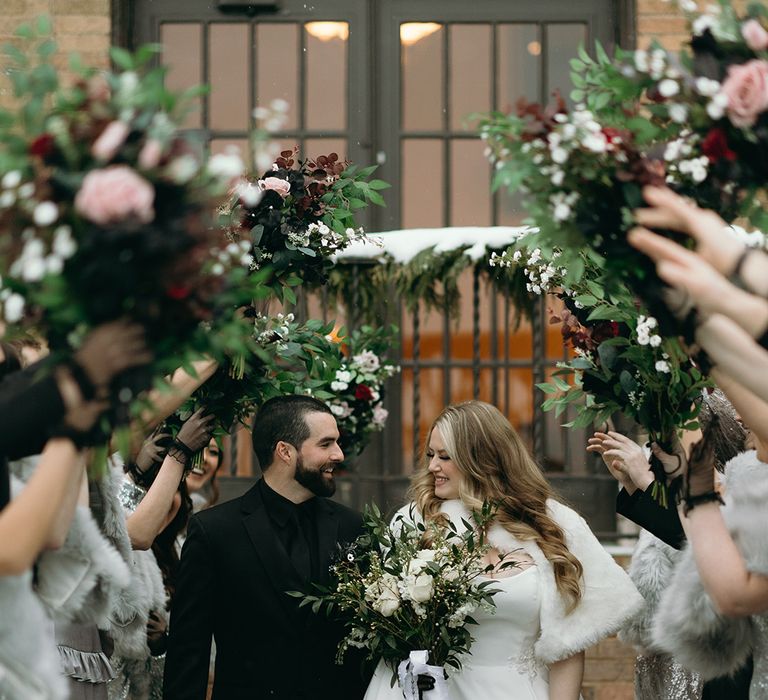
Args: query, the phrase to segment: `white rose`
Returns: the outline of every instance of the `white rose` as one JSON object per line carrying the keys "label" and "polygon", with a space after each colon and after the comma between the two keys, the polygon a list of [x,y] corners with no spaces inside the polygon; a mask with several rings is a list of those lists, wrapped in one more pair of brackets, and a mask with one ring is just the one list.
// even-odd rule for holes
{"label": "white rose", "polygon": [[58,207],[52,202],[46,201],[38,204],[35,208],[33,214],[33,219],[36,225],[42,227],[49,226],[57,220],[58,216]]}
{"label": "white rose", "polygon": [[59,226],[54,233],[54,238],[52,248],[54,253],[64,259],[71,257],[76,251],[77,246],[71,234],[71,228],[68,226]]}
{"label": "white rose", "polygon": [[588,150],[597,153],[605,152],[607,145],[607,141],[605,137],[602,133],[591,133],[582,139],[582,145]]}
{"label": "white rose", "polygon": [[554,162],[560,164],[564,164],[568,159],[568,152],[565,148],[558,147],[552,151],[551,157]]}
{"label": "white rose", "polygon": [[680,87],[677,81],[670,79],[665,79],[660,82],[658,86],[659,92],[662,96],[666,98],[671,97],[679,93]]}
{"label": "white rose", "polygon": [[352,373],[348,371],[344,370],[337,370],[335,377],[336,381],[346,383],[348,384],[352,379]]}
{"label": "white rose", "polygon": [[557,221],[564,221],[568,219],[571,214],[571,210],[569,206],[563,202],[557,204],[553,212],[553,218]]}
{"label": "white rose", "polygon": [[46,272],[46,263],[44,257],[34,257],[23,260],[21,275],[25,282],[36,282],[42,279]]}
{"label": "white rose", "polygon": [[24,312],[25,302],[24,298],[20,294],[13,293],[5,300],[4,310],[5,320],[9,323],[17,323],[22,317]]}
{"label": "white rose", "polygon": [[58,256],[54,255],[49,255],[45,260],[46,270],[48,274],[59,275],[63,270],[64,262],[62,258]]}
{"label": "white rose", "polygon": [[378,599],[374,602],[372,607],[384,617],[391,617],[399,608],[401,603],[397,585],[397,580],[389,574],[385,574],[379,583],[379,589],[380,591]]}
{"label": "white rose", "polygon": [[669,114],[671,119],[676,123],[682,124],[686,122],[688,117],[688,110],[686,106],[681,104],[672,104],[669,108]]}
{"label": "white rose", "polygon": [[416,602],[421,603],[427,602],[433,596],[434,581],[432,576],[426,573],[421,573],[407,583],[406,587],[409,598]]}
{"label": "white rose", "polygon": [[451,567],[449,567],[443,570],[443,578],[447,581],[452,582],[457,580],[460,575],[458,569]]}
{"label": "white rose", "polygon": [[21,171],[15,170],[7,173],[3,176],[2,181],[2,188],[9,189],[17,187],[20,184],[22,177]]}
{"label": "white rose", "polygon": [[348,387],[348,383],[340,381],[332,381],[331,384],[331,390],[335,392],[340,392],[346,390]]}
{"label": "white rose", "polygon": [[702,96],[713,97],[720,91],[721,85],[718,81],[704,77],[696,78],[695,85],[696,89]]}

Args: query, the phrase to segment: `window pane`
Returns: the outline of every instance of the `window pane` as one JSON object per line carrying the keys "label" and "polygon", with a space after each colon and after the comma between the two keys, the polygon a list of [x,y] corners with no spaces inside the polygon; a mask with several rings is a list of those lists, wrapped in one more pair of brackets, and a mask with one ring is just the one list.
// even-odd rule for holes
{"label": "window pane", "polygon": [[305,148],[301,159],[309,157],[313,159],[321,155],[328,155],[335,152],[342,161],[346,158],[348,149],[346,139],[307,139],[305,142]]}
{"label": "window pane", "polygon": [[585,24],[550,24],[546,26],[547,38],[546,42],[547,50],[547,75],[546,79],[548,96],[558,88],[562,96],[571,104],[569,95],[572,88],[569,61],[576,56],[580,45],[587,43],[587,29]]}
{"label": "window pane", "polygon": [[216,130],[247,130],[249,123],[248,65],[250,61],[248,47],[249,42],[248,37],[249,27],[245,24],[214,24],[210,26],[209,48],[210,84],[211,88],[209,100],[209,128]]}
{"label": "window pane", "polygon": [[347,123],[347,50],[349,29],[347,22],[312,22],[305,25],[306,55],[306,128],[311,129],[345,130]]}
{"label": "window pane", "polygon": [[451,141],[451,175],[450,226],[491,226],[491,165],[483,154],[484,144],[478,139],[456,139]]}
{"label": "window pane", "polygon": [[519,98],[523,97],[529,101],[538,101],[540,97],[541,43],[538,26],[533,24],[505,24],[499,26],[497,31],[498,99],[497,108],[506,111],[513,107]]}
{"label": "window pane", "polygon": [[[202,83],[202,76],[200,55],[201,39],[202,34],[201,25],[196,23],[184,24],[166,24],[161,25],[160,40],[163,47],[162,56],[162,63],[169,68],[166,77],[166,84],[169,89],[176,90],[183,90]],[[188,128],[200,128],[202,124],[202,115],[199,107],[187,114],[183,127]],[[196,103],[200,104],[199,97]]]}
{"label": "window pane", "polygon": [[443,207],[444,198],[443,185],[444,160],[443,155],[443,141],[435,139],[404,139],[402,148],[401,205],[402,209],[401,224],[402,228],[427,228],[444,226]]}
{"label": "window pane", "polygon": [[488,112],[491,108],[491,25],[453,25],[450,30],[450,91],[451,129],[459,131],[474,130],[467,119],[470,114],[480,112]]}
{"label": "window pane", "polygon": [[298,128],[299,86],[299,24],[257,24],[256,31],[256,98],[257,106],[268,107],[272,100],[282,99],[289,103],[285,129],[292,130]]}
{"label": "window pane", "polygon": [[441,130],[443,126],[443,43],[444,29],[441,25],[433,23],[409,23],[400,25],[402,85],[402,121],[404,130]]}
{"label": "window pane", "polygon": [[523,196],[519,193],[510,194],[505,188],[500,188],[496,197],[497,205],[497,223],[501,226],[517,226],[522,225],[527,214],[523,206]]}

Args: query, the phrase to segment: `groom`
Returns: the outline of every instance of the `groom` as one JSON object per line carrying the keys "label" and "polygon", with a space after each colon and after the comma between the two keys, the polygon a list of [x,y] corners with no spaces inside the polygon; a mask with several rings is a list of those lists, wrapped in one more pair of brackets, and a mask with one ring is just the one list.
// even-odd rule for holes
{"label": "groom", "polygon": [[216,643],[215,675],[212,700],[257,700],[263,698],[287,700],[331,698],[354,700],[364,697],[366,682],[357,663],[335,664],[336,647],[344,632],[324,616],[311,614],[308,607],[299,609],[297,600],[286,595],[286,591],[311,589],[311,582],[328,583],[329,569],[337,543],[352,542],[362,531],[361,515],[328,499],[335,492],[334,469],[343,460],[336,421],[326,404],[307,396],[292,395],[270,399],[260,408],[253,430],[254,450],[264,473],[262,479],[242,497],[203,511],[190,519],[171,613],[169,645],[165,665],[164,700],[205,700],[212,636]]}

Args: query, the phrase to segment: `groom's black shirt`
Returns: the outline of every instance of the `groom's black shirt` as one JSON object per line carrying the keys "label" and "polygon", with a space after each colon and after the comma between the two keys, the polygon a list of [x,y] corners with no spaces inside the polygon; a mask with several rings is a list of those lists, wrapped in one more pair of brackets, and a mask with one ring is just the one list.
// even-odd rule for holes
{"label": "groom's black shirt", "polygon": [[319,567],[317,532],[315,525],[316,517],[316,503],[318,499],[314,497],[300,504],[296,504],[276,492],[262,479],[257,484],[276,535],[280,541],[287,555],[294,561],[294,551],[297,547],[297,539],[303,539],[309,549],[309,571],[298,569],[305,579],[309,581],[320,581],[322,574]]}
{"label": "groom's black shirt", "polygon": [[[290,555],[298,529],[288,527],[285,517],[294,515],[261,481],[240,498],[203,511],[191,518],[183,551],[171,614],[169,646],[165,663],[164,696],[166,700],[205,700],[212,635],[216,639],[216,658],[213,700],[260,700],[264,698],[287,700],[358,700],[363,697],[367,681],[355,660],[336,666],[335,653],[343,631],[323,615],[314,615],[307,607],[299,609],[297,600],[286,595],[286,591],[309,589],[306,580],[296,569]],[[328,571],[338,543],[352,542],[362,531],[361,515],[331,500],[315,498],[305,514],[313,519],[307,537],[317,559],[318,583],[329,583]]]}

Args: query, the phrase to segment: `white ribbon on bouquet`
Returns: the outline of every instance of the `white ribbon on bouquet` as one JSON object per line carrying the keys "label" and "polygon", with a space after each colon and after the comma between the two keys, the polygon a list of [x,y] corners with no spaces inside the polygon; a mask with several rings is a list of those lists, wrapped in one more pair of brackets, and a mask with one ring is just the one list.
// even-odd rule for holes
{"label": "white ribbon on bouquet", "polygon": [[398,669],[399,683],[406,700],[419,700],[419,693],[417,681],[419,675],[427,675],[433,678],[435,682],[434,689],[423,693],[425,700],[428,695],[429,700],[450,700],[443,667],[428,665],[428,651],[424,650],[410,651],[409,659],[400,662]]}

